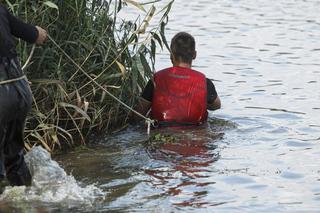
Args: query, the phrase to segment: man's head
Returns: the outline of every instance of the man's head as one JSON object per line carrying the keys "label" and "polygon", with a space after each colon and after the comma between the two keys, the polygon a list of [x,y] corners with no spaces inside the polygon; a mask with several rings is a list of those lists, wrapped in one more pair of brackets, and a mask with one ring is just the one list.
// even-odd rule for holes
{"label": "man's head", "polygon": [[172,38],[171,43],[170,50],[171,48],[171,60],[177,62],[189,63],[190,65],[192,62],[192,60],[196,58],[195,41],[194,37],[189,34],[185,32],[179,32]]}

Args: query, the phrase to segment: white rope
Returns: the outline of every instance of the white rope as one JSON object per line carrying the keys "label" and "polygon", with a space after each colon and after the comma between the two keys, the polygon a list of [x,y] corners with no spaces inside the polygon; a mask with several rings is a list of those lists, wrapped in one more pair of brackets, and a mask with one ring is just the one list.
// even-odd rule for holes
{"label": "white rope", "polygon": [[0,85],[7,84],[11,83],[16,82],[23,79],[27,79],[25,75],[22,76],[17,78],[1,81],[0,80]]}
{"label": "white rope", "polygon": [[147,134],[150,135],[151,126],[151,122],[150,121],[146,121],[147,125]]}
{"label": "white rope", "polygon": [[58,45],[52,37],[48,34],[48,37],[53,43],[68,59],[87,77],[94,83],[111,97],[114,99],[126,108],[134,113],[145,120],[146,121],[148,126],[147,133],[150,134],[150,126],[153,125],[154,125],[155,121],[149,118],[148,118],[135,110],[131,107],[126,104],[118,98],[105,89],[105,88],[98,83],[88,74],[84,71],[82,67],[77,64],[64,50]]}

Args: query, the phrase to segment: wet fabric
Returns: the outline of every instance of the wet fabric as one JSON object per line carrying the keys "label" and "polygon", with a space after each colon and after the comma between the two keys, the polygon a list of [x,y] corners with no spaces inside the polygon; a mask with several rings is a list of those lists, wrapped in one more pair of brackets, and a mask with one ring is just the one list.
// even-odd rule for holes
{"label": "wet fabric", "polygon": [[[30,89],[27,81],[23,79],[13,83],[0,85],[0,180],[6,176],[11,185],[30,185],[31,181],[31,176],[24,160],[24,134],[23,136],[25,122],[27,114],[31,109],[32,97]],[[16,78],[22,76],[22,72],[17,59],[0,58],[0,81]]]}
{"label": "wet fabric", "polygon": [[177,67],[173,67],[157,72],[154,77],[155,87],[153,94],[153,98],[151,110],[151,117],[159,122],[159,124],[164,123],[168,124],[169,123],[176,125],[197,125],[203,123],[207,118],[207,98],[206,77],[201,73],[187,68]]}

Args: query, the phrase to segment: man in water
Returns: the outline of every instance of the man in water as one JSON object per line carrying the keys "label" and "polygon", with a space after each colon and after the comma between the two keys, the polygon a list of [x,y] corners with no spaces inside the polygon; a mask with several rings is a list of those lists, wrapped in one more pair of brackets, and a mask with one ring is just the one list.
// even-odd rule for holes
{"label": "man in water", "polygon": [[201,73],[192,69],[192,62],[196,57],[197,53],[195,47],[195,39],[189,34],[184,32],[180,32],[173,37],[171,43],[171,60],[173,65],[174,66],[160,71],[155,74],[154,79],[149,81],[144,89],[137,108],[138,111],[145,115],[151,109],[151,118],[157,120],[160,127],[171,126],[180,126],[199,125],[203,123],[207,120],[208,113],[207,110],[215,110],[221,108],[221,102],[214,85],[211,80],[207,79],[204,74]]}
{"label": "man in water", "polygon": [[0,3],[0,184],[6,176],[10,184],[14,186],[27,185],[31,185],[31,174],[25,163],[23,154],[24,148],[24,138],[23,134],[26,117],[31,108],[32,102],[32,95],[27,81],[22,72],[15,48],[15,42],[14,37],[20,38],[30,43],[42,44],[46,40],[47,34],[45,30],[40,27],[27,24],[12,16],[7,9]]}

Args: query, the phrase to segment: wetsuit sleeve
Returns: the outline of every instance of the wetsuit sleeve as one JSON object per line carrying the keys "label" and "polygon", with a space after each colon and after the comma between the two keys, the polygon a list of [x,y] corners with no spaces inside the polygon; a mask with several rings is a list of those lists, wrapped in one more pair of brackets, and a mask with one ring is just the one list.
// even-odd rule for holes
{"label": "wetsuit sleeve", "polygon": [[218,96],[214,85],[211,80],[207,78],[206,80],[207,84],[207,102],[208,104],[212,104]]}
{"label": "wetsuit sleeve", "polygon": [[141,97],[150,102],[152,102],[153,94],[154,87],[153,82],[152,80],[149,80],[142,93]]}
{"label": "wetsuit sleeve", "polygon": [[11,34],[26,41],[27,42],[31,43],[35,43],[38,37],[38,31],[35,26],[25,23],[14,16],[7,10],[7,15],[11,31]]}

